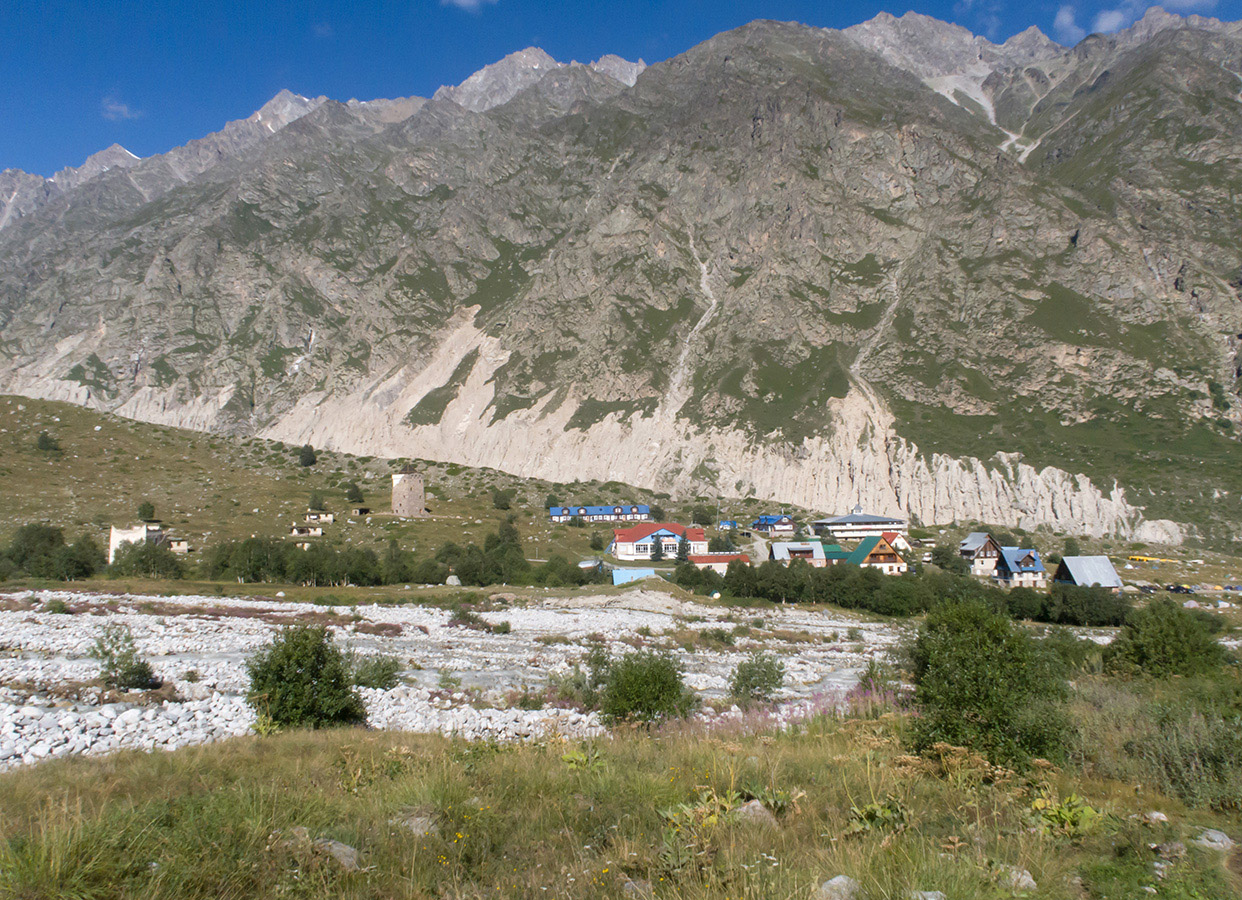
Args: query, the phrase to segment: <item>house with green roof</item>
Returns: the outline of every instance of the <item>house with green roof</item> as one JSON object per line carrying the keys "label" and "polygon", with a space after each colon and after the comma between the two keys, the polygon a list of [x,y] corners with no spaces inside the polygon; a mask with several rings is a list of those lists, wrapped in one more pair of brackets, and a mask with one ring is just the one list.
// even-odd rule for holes
{"label": "house with green roof", "polygon": [[879,569],[885,574],[902,574],[908,571],[908,564],[882,536],[874,536],[863,539],[844,559],[848,564]]}

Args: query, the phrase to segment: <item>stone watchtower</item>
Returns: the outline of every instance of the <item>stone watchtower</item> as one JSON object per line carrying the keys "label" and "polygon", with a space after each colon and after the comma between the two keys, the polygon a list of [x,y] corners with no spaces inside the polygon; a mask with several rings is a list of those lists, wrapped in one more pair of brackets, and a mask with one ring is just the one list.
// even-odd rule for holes
{"label": "stone watchtower", "polygon": [[392,475],[392,511],[395,516],[407,518],[426,516],[426,502],[424,476],[412,470],[404,470]]}

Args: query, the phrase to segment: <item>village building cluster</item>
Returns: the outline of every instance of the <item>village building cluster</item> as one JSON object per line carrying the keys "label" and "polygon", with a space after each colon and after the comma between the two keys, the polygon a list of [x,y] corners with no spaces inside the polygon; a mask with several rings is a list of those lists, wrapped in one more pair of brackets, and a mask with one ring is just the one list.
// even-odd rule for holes
{"label": "village building cluster", "polygon": [[[815,568],[846,565],[875,569],[888,576],[908,573],[915,546],[910,540],[907,522],[900,517],[867,513],[858,505],[849,514],[812,521],[810,537],[790,514],[764,514],[751,521],[748,531],[735,519],[719,519],[716,530],[746,537],[762,536],[754,548],[764,550],[764,558],[786,566],[798,559]],[[548,510],[552,522],[642,522],[616,528],[606,552],[621,563],[682,560],[723,575],[730,564],[757,565],[753,554],[737,550],[711,552],[705,530],[701,526],[651,521],[650,506],[620,504],[611,506],[556,506]],[[958,554],[968,563],[970,574],[1009,588],[1047,589],[1049,582],[1120,590],[1122,584],[1109,558],[1102,556],[1069,556],[1060,561],[1051,577],[1037,549],[1002,545],[989,532],[975,532],[959,542]],[[620,584],[657,574],[654,567],[613,567],[614,583]]]}
{"label": "village building cluster", "polygon": [[[1037,550],[1032,548],[1004,547],[988,532],[976,532],[969,535],[959,543],[959,555],[969,563],[971,574],[983,578],[991,578],[1006,586],[1042,589],[1048,587],[1049,577]],[[1122,582],[1110,559],[1105,556],[1068,556],[1061,559],[1052,577],[1052,582],[1083,587],[1102,587],[1114,590],[1122,589]]]}
{"label": "village building cluster", "polygon": [[[652,507],[645,504],[620,503],[609,505],[549,506],[550,523],[617,523],[606,551],[618,562],[683,561],[724,576],[731,564],[751,565],[768,560],[787,567],[797,559],[814,568],[843,565],[874,569],[886,575],[902,575],[910,570],[910,560],[919,541],[911,542],[906,521],[900,517],[867,513],[859,504],[848,514],[811,521],[811,535],[788,513],[759,515],[746,527],[734,519],[719,519],[716,531],[754,539],[752,553],[736,548],[732,540],[717,543],[714,551],[703,525],[652,521]],[[972,575],[1012,588],[1044,589],[1051,582],[1120,590],[1123,584],[1109,558],[1102,556],[1067,556],[1059,561],[1051,578],[1037,549],[1003,545],[989,532],[974,532],[961,541],[957,549]],[[409,467],[392,475],[392,514],[401,519],[427,516],[425,476]],[[147,522],[132,528],[111,528],[108,557],[112,563],[123,544],[143,541],[166,546],[179,554],[192,551],[187,541],[170,537],[157,522]],[[333,512],[313,508],[290,526],[289,535],[300,549],[309,549],[337,519]],[[653,567],[609,566],[617,585],[656,574]],[[356,517],[371,515],[370,507],[354,506],[351,512]]]}

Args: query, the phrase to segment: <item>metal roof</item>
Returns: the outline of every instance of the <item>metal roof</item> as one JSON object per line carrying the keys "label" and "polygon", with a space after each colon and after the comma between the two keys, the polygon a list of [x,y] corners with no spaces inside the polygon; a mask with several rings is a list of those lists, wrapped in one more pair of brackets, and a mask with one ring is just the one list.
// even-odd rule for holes
{"label": "metal roof", "polygon": [[700,528],[693,527],[689,528],[673,523],[650,523],[624,528],[614,529],[614,540],[620,542],[638,542],[656,534],[679,538],[684,537],[691,542],[702,542],[706,540],[705,532]]}
{"label": "metal roof", "polygon": [[639,514],[648,515],[650,511],[649,506],[645,505],[625,504],[602,506],[550,507],[549,512],[550,516],[563,516],[620,515]]}
{"label": "metal roof", "polygon": [[1100,586],[1110,588],[1118,588],[1122,586],[1122,582],[1108,556],[1068,556],[1063,558],[1056,574],[1056,581],[1065,581],[1081,586]]}
{"label": "metal roof", "polygon": [[[1000,557],[998,561],[998,570],[1008,571],[1012,573],[1039,573],[1045,571],[1037,550],[1029,548],[1003,547],[1000,550]],[[1034,560],[1030,563],[1025,565],[1023,561],[1029,556]]]}
{"label": "metal roof", "polygon": [[871,553],[882,540],[879,536],[874,536],[863,539],[849,554],[846,558],[846,562],[856,565],[862,565]]}
{"label": "metal roof", "polygon": [[904,524],[904,519],[863,513],[862,508],[859,504],[851,513],[843,516],[818,520],[812,524],[819,526],[824,526],[858,524],[869,525],[894,524]]}
{"label": "metal roof", "polygon": [[981,548],[987,541],[989,537],[989,533],[985,532],[975,532],[970,534],[960,542],[959,547],[960,551],[967,552],[974,552]]}
{"label": "metal roof", "polygon": [[786,515],[775,516],[771,515],[762,515],[752,523],[752,527],[756,527],[762,525],[772,525],[779,524],[783,522],[788,522],[792,523],[792,518]]}
{"label": "metal roof", "polygon": [[772,558],[778,561],[791,560],[791,551],[810,551],[813,559],[825,559],[824,547],[820,541],[804,541],[802,542],[773,542],[771,546]]}

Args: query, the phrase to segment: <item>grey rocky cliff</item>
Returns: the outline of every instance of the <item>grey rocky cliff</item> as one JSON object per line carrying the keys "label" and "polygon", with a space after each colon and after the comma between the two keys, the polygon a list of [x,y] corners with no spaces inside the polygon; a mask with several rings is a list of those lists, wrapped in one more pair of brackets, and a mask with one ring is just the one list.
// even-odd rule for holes
{"label": "grey rocky cliff", "polygon": [[620,82],[628,87],[632,87],[636,82],[638,77],[647,67],[645,62],[641,58],[636,62],[631,62],[614,54],[608,54],[589,64],[591,68]]}

